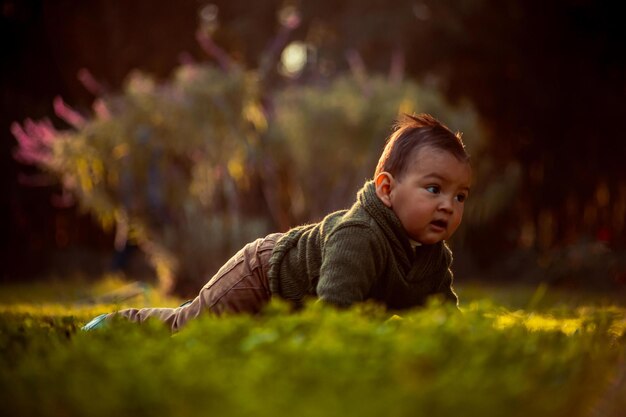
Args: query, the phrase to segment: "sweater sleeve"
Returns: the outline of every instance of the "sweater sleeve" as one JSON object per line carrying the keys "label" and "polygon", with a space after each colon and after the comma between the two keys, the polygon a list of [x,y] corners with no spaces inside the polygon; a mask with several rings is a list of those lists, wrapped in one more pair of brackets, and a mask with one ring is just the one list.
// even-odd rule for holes
{"label": "sweater sleeve", "polygon": [[353,225],[333,230],[324,246],[320,275],[316,290],[319,300],[341,307],[347,307],[356,302],[365,300],[376,280],[380,275],[383,263],[382,249],[376,235],[365,225]]}
{"label": "sweater sleeve", "polygon": [[444,279],[440,288],[440,292],[444,295],[445,299],[454,303],[457,308],[459,304],[458,297],[455,292],[452,285],[453,281],[453,274],[450,268],[448,268],[445,274]]}
{"label": "sweater sleeve", "polygon": [[452,253],[448,247],[444,244],[444,253],[447,267],[441,284],[439,288],[439,293],[443,294],[444,298],[448,301],[453,302],[458,308],[459,302],[458,297],[455,292],[453,288],[453,273],[451,269],[452,262],[453,260]]}

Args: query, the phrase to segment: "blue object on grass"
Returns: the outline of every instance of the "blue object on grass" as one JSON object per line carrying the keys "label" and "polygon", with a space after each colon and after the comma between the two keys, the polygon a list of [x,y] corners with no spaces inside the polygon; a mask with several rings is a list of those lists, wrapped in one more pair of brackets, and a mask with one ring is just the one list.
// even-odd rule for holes
{"label": "blue object on grass", "polygon": [[188,300],[186,301],[179,306],[179,308],[182,307],[184,307],[192,303],[194,301],[192,300]]}
{"label": "blue object on grass", "polygon": [[89,322],[81,328],[81,330],[86,331],[88,331],[103,327],[105,324],[105,320],[108,314],[104,312],[104,314],[99,315],[94,318]]}

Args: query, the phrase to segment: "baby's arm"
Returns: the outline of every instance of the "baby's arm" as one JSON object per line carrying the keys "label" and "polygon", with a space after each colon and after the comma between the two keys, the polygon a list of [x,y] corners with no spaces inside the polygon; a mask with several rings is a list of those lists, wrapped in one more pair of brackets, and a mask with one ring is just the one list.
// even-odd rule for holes
{"label": "baby's arm", "polygon": [[440,285],[438,289],[438,293],[443,294],[446,300],[454,303],[458,307],[459,302],[456,294],[453,289],[453,273],[451,268],[453,260],[452,252],[449,248],[445,242],[443,247],[445,259],[445,270],[443,278]]}
{"label": "baby's arm", "polygon": [[452,285],[453,279],[453,274],[449,266],[445,274],[443,281],[440,287],[440,292],[444,295],[445,299],[454,303],[458,307],[459,302],[456,293],[455,293]]}
{"label": "baby's arm", "polygon": [[356,302],[365,300],[381,271],[383,263],[382,254],[377,236],[366,225],[352,224],[333,230],[324,246],[320,275],[316,290],[318,296],[320,300],[342,307],[347,307]]}

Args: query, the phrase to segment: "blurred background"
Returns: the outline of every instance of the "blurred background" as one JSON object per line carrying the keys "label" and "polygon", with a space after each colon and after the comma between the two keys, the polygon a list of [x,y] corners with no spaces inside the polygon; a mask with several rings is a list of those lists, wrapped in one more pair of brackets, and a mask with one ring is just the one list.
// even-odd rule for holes
{"label": "blurred background", "polygon": [[462,226],[452,241],[457,282],[477,280],[493,283],[539,283],[584,290],[624,291],[626,284],[626,149],[623,122],[626,112],[626,31],[620,14],[610,2],[582,0],[432,0],[264,1],[58,0],[0,0],[1,79],[2,108],[0,112],[2,282],[11,282],[75,276],[96,277],[111,270],[123,272],[133,279],[152,280],[166,293],[193,294],[212,272],[248,240],[321,218],[330,211],[348,207],[365,180],[370,178],[394,119],[401,113],[428,112],[462,134],[473,160],[475,181]]}

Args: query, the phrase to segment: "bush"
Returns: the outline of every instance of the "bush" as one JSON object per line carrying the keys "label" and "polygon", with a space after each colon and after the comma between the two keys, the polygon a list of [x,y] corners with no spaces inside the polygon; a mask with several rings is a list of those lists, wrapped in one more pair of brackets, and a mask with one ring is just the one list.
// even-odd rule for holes
{"label": "bush", "polygon": [[123,92],[96,98],[93,116],[85,118],[57,99],[56,111],[74,126],[72,130],[58,131],[48,121],[13,124],[13,131],[20,144],[16,156],[21,160],[38,166],[55,176],[83,207],[97,217],[104,227],[117,226],[116,244],[121,247],[127,239],[133,240],[148,256],[158,275],[161,288],[166,293],[193,294],[225,260],[246,243],[276,229],[283,230],[352,204],[358,188],[371,174],[397,112],[432,111],[455,128],[466,129],[478,140],[476,116],[470,108],[453,109],[436,91],[420,87],[412,82],[393,83],[384,78],[371,77],[365,86],[350,75],[328,80],[326,85],[300,85],[268,91],[256,72],[233,66],[228,72],[203,64],[185,64],[178,68],[169,80],[159,83],[138,71],[130,75]]}

